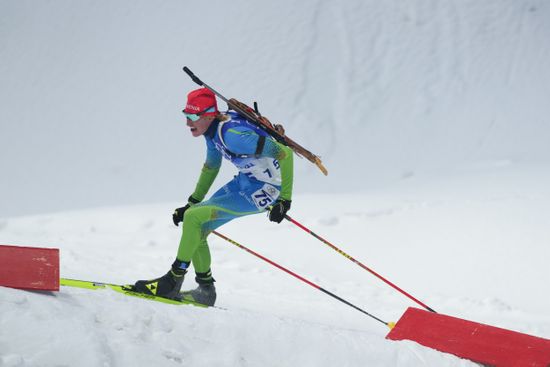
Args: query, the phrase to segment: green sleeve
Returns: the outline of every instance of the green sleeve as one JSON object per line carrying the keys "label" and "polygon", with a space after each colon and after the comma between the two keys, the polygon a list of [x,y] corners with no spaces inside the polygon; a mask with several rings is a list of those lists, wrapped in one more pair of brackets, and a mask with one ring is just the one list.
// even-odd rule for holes
{"label": "green sleeve", "polygon": [[200,176],[195,189],[191,196],[199,202],[203,200],[213,183],[219,171],[220,167],[211,168],[205,164],[202,169]]}
{"label": "green sleeve", "polygon": [[279,162],[281,171],[281,177],[282,181],[281,186],[281,191],[280,198],[286,200],[291,200],[292,196],[293,182],[293,153],[292,149],[277,142],[276,143],[280,150],[277,158]]}
{"label": "green sleeve", "polygon": [[214,181],[220,169],[221,165],[222,158],[221,154],[214,148],[209,146],[207,152],[207,156],[206,161],[201,171],[201,173],[193,194],[191,196],[198,201],[202,201],[208,192]]}

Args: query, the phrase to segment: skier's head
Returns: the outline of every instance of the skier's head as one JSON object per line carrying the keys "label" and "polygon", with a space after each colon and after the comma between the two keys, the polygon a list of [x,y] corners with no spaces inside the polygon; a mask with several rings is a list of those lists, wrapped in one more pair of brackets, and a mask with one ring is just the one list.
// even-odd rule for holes
{"label": "skier's head", "polygon": [[216,100],[215,94],[206,88],[201,88],[188,93],[187,104],[183,111],[187,119],[187,124],[190,128],[193,136],[196,137],[203,135],[208,129],[215,118],[219,113]]}
{"label": "skier's head", "polygon": [[207,88],[200,88],[190,92],[187,97],[187,103],[185,108],[183,111],[187,118],[193,121],[197,121],[201,116],[215,116],[219,113],[216,99],[215,94]]}

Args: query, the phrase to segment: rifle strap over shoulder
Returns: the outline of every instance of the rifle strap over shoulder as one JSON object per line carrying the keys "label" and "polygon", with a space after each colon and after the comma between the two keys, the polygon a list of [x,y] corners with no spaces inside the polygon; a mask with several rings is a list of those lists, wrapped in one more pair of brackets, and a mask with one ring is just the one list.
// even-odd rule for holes
{"label": "rifle strap over shoulder", "polygon": [[266,137],[261,135],[259,135],[258,143],[257,146],[255,154],[256,156],[260,156],[262,152],[265,145]]}
{"label": "rifle strap over shoulder", "polygon": [[[247,154],[238,154],[231,151],[227,145],[224,139],[223,130],[225,123],[231,121],[229,120],[225,121],[219,122],[218,129],[218,135],[219,139],[222,144],[224,149],[230,156],[238,158],[248,158],[253,155]],[[260,134],[256,134],[258,135],[258,140],[255,152],[253,156],[255,157],[259,157],[263,151],[265,144],[266,140],[266,136]]]}

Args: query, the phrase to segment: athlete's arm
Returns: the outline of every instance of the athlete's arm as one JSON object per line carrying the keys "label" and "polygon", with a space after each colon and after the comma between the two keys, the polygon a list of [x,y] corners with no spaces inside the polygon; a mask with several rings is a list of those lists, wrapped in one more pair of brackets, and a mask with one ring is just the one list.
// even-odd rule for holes
{"label": "athlete's arm", "polygon": [[206,160],[201,171],[201,173],[195,189],[191,197],[198,202],[202,201],[206,195],[213,183],[221,167],[222,157],[221,153],[217,151],[213,144],[207,140],[207,155]]}

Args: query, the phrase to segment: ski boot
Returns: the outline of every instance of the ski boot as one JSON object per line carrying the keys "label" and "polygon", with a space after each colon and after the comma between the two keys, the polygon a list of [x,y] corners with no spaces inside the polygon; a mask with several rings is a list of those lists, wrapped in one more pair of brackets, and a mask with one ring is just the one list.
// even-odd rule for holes
{"label": "ski boot", "polygon": [[176,299],[179,295],[180,291],[189,263],[187,263],[176,260],[172,265],[172,267],[164,276],[150,280],[140,280],[136,282],[132,289],[133,291],[146,294],[172,299]]}
{"label": "ski boot", "polygon": [[181,296],[183,300],[188,300],[209,306],[214,306],[217,296],[215,287],[214,285],[215,279],[212,277],[210,269],[207,273],[196,273],[196,277],[195,279],[199,286],[193,290],[181,292]]}

